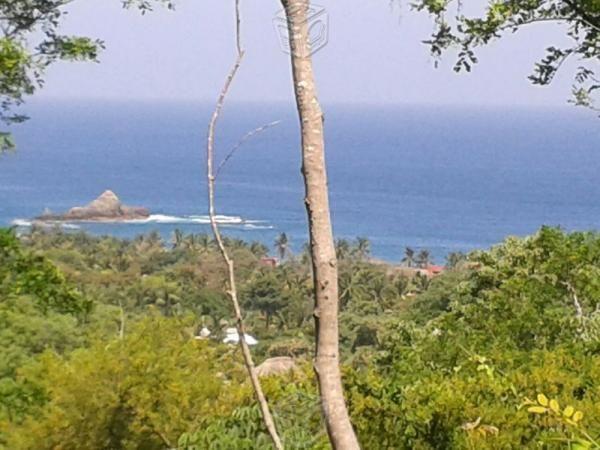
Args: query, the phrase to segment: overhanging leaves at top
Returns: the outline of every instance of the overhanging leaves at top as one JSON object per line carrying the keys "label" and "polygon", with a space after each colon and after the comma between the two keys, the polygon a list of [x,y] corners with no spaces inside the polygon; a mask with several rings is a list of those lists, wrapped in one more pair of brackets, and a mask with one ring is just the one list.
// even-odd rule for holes
{"label": "overhanging leaves at top", "polygon": [[535,85],[548,85],[567,60],[576,59],[580,62],[574,74],[571,103],[600,111],[594,102],[594,95],[600,87],[600,80],[596,74],[600,60],[600,0],[490,0],[484,13],[475,17],[465,14],[463,4],[457,0],[418,0],[412,5],[418,10],[427,12],[434,17],[436,26],[434,32],[428,41],[433,55],[439,57],[448,48],[458,48],[458,57],[454,67],[456,71],[470,71],[473,65],[478,62],[475,52],[476,48],[486,45],[506,33],[515,32],[526,26],[536,23],[563,23],[567,25],[566,33],[571,41],[570,45],[564,46],[549,44],[544,58],[537,62],[529,78]]}

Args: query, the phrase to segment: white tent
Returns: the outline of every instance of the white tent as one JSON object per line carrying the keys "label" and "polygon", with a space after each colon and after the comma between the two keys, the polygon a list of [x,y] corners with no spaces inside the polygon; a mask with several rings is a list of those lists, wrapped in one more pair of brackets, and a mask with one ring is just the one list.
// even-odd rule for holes
{"label": "white tent", "polygon": [[[230,344],[239,344],[239,335],[236,328],[228,328],[226,331],[226,336],[223,341],[223,343]],[[245,333],[244,338],[247,344],[251,346],[258,344],[258,340],[249,334]]]}

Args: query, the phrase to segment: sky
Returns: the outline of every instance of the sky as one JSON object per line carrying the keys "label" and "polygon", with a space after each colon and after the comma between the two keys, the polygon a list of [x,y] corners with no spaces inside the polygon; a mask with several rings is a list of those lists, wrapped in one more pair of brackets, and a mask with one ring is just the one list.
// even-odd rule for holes
{"label": "sky", "polygon": [[[535,62],[543,56],[546,47],[567,42],[560,25],[548,24],[533,25],[479,52],[480,63],[471,74],[456,74],[451,70],[453,59],[449,53],[437,70],[423,40],[428,38],[433,28],[431,19],[424,14],[411,11],[406,0],[391,8],[389,0],[320,0],[318,4],[324,8],[329,18],[329,42],[313,57],[320,97],[324,103],[421,104],[507,106],[515,105],[550,106],[564,105],[569,97],[572,67],[566,67],[551,87],[533,87],[527,79]],[[59,63],[49,70],[46,85],[38,97],[49,99],[163,100],[214,101],[235,56],[233,0],[178,0],[175,12],[160,8],[142,17],[137,11],[122,10],[120,0],[80,0],[71,5],[63,30],[66,34],[80,34],[102,39],[106,45],[98,63]],[[273,20],[280,8],[278,0],[242,0],[242,29],[246,58],[230,95],[233,101],[288,101],[292,99],[289,57],[281,51]],[[470,6],[482,7],[484,0],[471,0]]]}

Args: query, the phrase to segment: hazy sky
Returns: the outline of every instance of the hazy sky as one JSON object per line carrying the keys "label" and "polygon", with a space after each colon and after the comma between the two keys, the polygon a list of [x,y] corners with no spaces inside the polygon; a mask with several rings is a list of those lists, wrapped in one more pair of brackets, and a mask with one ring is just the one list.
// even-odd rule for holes
{"label": "hazy sky", "polygon": [[[330,38],[328,45],[314,56],[320,95],[324,102],[414,103],[530,105],[563,105],[569,95],[572,72],[568,66],[551,88],[534,87],[526,80],[534,62],[542,56],[547,46],[566,41],[557,25],[534,25],[480,52],[480,63],[471,74],[456,75],[450,68],[453,59],[449,54],[440,68],[435,69],[427,47],[420,42],[432,32],[432,22],[424,15],[410,11],[405,0],[403,8],[390,9],[389,0],[319,0],[329,13]],[[177,10],[173,12],[160,9],[143,17],[136,12],[122,10],[120,0],[78,0],[71,8],[65,27],[66,33],[83,34],[103,39],[107,47],[101,56],[101,64],[59,64],[50,70],[45,88],[39,97],[134,99],[214,100],[234,57],[232,0],[179,0]],[[288,57],[280,50],[272,19],[281,6],[277,0],[243,0],[243,34],[247,56],[230,98],[238,100],[290,100],[291,90]],[[484,0],[472,0],[472,4],[482,4]]]}

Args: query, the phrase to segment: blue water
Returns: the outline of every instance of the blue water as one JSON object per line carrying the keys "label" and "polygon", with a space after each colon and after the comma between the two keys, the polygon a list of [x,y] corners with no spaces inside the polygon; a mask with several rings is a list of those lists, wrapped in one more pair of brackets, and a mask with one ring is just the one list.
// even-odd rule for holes
{"label": "blue water", "polygon": [[[509,235],[526,235],[544,224],[559,225],[569,230],[600,229],[600,120],[590,113],[567,107],[558,109],[502,109],[326,105],[326,135],[334,226],[336,237],[366,236],[371,240],[374,256],[391,261],[400,260],[405,246],[430,249],[440,263],[448,252],[487,247]],[[206,215],[204,145],[211,105],[171,103],[44,102],[27,106],[31,121],[14,128],[19,151],[0,158],[0,226],[38,215],[47,207],[56,212],[89,202],[106,189],[113,189],[126,204],[146,206],[154,213],[177,217],[184,223],[98,224],[81,225],[91,232],[129,237],[156,229],[167,238],[176,227],[188,232],[209,232],[208,225],[185,220],[188,215]],[[248,131],[276,119],[284,122],[244,146],[228,164],[218,180],[218,213],[260,222],[226,227],[226,233],[250,240],[260,240],[271,246],[276,235],[285,230],[297,250],[306,239],[297,121],[293,104],[229,104],[219,127],[218,145],[221,158]]]}

